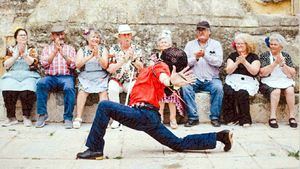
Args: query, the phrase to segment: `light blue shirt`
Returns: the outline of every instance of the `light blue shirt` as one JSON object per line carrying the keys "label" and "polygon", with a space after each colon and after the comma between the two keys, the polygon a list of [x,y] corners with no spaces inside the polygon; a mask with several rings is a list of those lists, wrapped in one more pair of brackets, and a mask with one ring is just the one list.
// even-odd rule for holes
{"label": "light blue shirt", "polygon": [[[221,44],[217,41],[213,39],[208,39],[208,40],[205,46],[200,47],[200,45],[197,39],[191,41],[189,41],[185,47],[184,51],[186,52],[188,59],[188,63],[191,68],[192,68],[193,72],[195,75],[200,81],[211,80],[214,78],[219,78],[219,69],[222,64],[223,60],[223,52]],[[195,53],[197,53],[200,49],[204,49],[205,53],[204,57],[201,57],[197,62],[196,58]]]}

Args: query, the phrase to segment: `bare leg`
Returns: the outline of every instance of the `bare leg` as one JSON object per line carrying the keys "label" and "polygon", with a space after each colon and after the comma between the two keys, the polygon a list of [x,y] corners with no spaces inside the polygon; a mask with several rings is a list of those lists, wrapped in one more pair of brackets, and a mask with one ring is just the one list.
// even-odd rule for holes
{"label": "bare leg", "polygon": [[172,129],[176,129],[178,127],[176,119],[176,105],[173,103],[169,103],[168,106],[169,104],[170,114],[170,125]]}
{"label": "bare leg", "polygon": [[271,110],[270,119],[274,119],[272,118],[276,119],[276,111],[279,101],[280,97],[281,89],[276,89],[272,91],[270,97],[271,106]]}
{"label": "bare leg", "polygon": [[83,112],[87,97],[87,96],[90,94],[85,92],[81,90],[78,92],[77,101],[77,113],[76,118],[81,118]]}
{"label": "bare leg", "polygon": [[164,111],[165,103],[163,102],[159,102],[160,107],[159,111],[161,118],[161,119],[162,124],[164,120]]}
{"label": "bare leg", "polygon": [[173,103],[168,103],[168,104],[170,111],[170,121],[176,120],[176,105]]}
{"label": "bare leg", "polygon": [[286,101],[289,109],[289,116],[290,118],[294,118],[295,116],[295,98],[294,87],[290,87],[286,89],[285,92]]}
{"label": "bare leg", "polygon": [[100,102],[104,100],[108,100],[108,96],[107,91],[102,92],[98,93],[99,97],[99,102]]}

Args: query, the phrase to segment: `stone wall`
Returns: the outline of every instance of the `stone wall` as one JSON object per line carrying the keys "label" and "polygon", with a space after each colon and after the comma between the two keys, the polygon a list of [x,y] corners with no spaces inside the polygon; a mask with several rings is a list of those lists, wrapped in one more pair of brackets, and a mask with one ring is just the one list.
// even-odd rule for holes
{"label": "stone wall", "polygon": [[[299,24],[299,15],[293,16],[290,11],[292,7],[286,8],[281,7],[287,4],[291,4],[291,1],[284,0],[284,2],[272,3],[274,10],[267,10],[268,5],[263,5],[253,0],[200,0],[113,0],[67,0],[63,1],[59,0],[0,0],[0,55],[3,56],[5,47],[10,44],[14,43],[12,37],[14,30],[18,27],[23,27],[30,31],[30,43],[41,49],[45,44],[49,43],[49,31],[52,24],[58,22],[63,23],[67,25],[67,31],[68,41],[78,49],[84,41],[81,35],[84,27],[95,27],[101,30],[104,36],[104,43],[108,47],[116,41],[113,35],[116,33],[118,24],[128,23],[137,33],[134,38],[135,42],[141,45],[147,56],[154,47],[157,34],[163,29],[169,29],[172,31],[173,41],[178,47],[183,48],[188,41],[193,39],[195,35],[195,24],[201,20],[208,20],[212,26],[212,37],[222,42],[224,53],[224,61],[231,51],[232,53],[231,43],[236,32],[246,32],[255,36],[259,46],[257,53],[267,50],[264,44],[264,38],[271,32],[279,32],[285,36],[289,43],[286,49],[291,55],[297,67],[297,72],[299,72],[299,54],[300,47]],[[299,92],[299,73],[296,78],[296,91]],[[260,11],[257,11],[253,4],[260,5]],[[0,75],[3,73],[0,65]]]}

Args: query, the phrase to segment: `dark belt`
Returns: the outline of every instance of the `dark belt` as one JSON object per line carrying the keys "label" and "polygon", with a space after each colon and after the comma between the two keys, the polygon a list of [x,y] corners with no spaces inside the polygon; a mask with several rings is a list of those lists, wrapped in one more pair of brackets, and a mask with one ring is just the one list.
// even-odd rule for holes
{"label": "dark belt", "polygon": [[154,111],[158,112],[159,110],[160,109],[156,107],[151,104],[147,103],[137,103],[133,105],[130,106],[133,108],[143,109],[147,110]]}

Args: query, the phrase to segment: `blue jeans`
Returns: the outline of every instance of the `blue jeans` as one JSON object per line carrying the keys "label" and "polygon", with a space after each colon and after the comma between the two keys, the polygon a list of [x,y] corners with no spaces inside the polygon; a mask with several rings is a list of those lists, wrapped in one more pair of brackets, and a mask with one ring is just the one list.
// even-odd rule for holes
{"label": "blue jeans", "polygon": [[37,114],[42,115],[47,114],[47,104],[48,94],[51,89],[56,88],[62,89],[64,93],[64,120],[72,120],[75,100],[75,92],[74,81],[74,77],[69,75],[61,75],[59,76],[47,76],[39,80],[37,84],[37,89],[36,93],[37,97]]}
{"label": "blue jeans", "polygon": [[146,132],[149,135],[162,144],[176,151],[193,150],[198,150],[211,149],[215,148],[216,144],[216,133],[212,133],[200,134],[189,135],[183,138],[179,138],[166,128],[161,122],[159,113],[155,111],[136,108],[134,108],[110,101],[104,101],[100,102],[89,134],[87,139],[86,146],[93,151],[103,152],[105,142],[103,138],[105,134],[108,123],[111,118],[130,128]]}
{"label": "blue jeans", "polygon": [[211,114],[210,115],[210,119],[213,120],[219,119],[222,105],[223,95],[224,95],[222,83],[220,79],[215,78],[210,81],[206,80],[203,82],[198,79],[196,80],[195,84],[184,86],[181,90],[183,98],[186,104],[186,108],[188,115],[188,119],[191,120],[199,120],[199,117],[197,111],[197,107],[195,99],[195,93],[199,93],[201,90],[210,92],[211,96],[211,100],[210,101],[211,105],[210,110]]}

